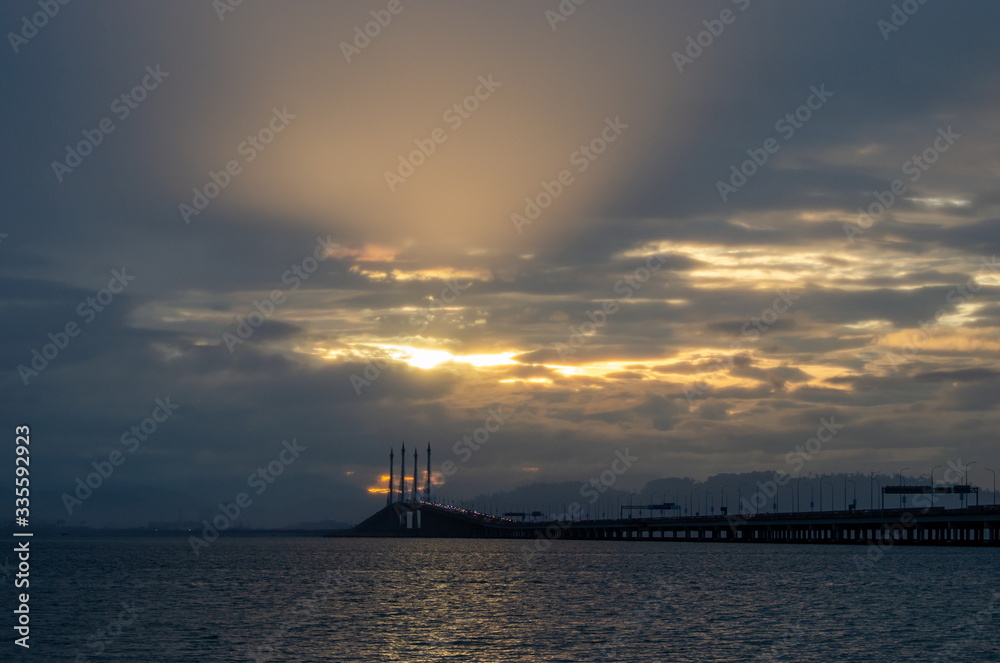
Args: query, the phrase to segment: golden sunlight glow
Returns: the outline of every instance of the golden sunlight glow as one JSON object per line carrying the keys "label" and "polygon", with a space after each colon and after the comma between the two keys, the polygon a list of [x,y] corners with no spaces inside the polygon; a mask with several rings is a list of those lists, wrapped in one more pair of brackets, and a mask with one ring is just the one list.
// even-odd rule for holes
{"label": "golden sunlight glow", "polygon": [[446,351],[411,348],[396,348],[406,353],[400,358],[405,362],[415,367],[425,369],[429,369],[454,358],[452,354]]}
{"label": "golden sunlight glow", "polygon": [[[699,289],[744,288],[749,284],[755,289],[766,290],[796,287],[811,283],[820,283],[851,291],[878,289],[886,286],[885,279],[899,280],[891,286],[898,290],[916,289],[930,285],[954,285],[962,278],[961,274],[935,278],[926,274],[940,272],[943,265],[954,265],[954,253],[944,251],[928,253],[919,260],[900,261],[898,255],[890,252],[883,255],[847,250],[834,253],[788,247],[778,251],[762,247],[737,247],[715,244],[677,244],[665,240],[648,242],[637,248],[617,253],[615,258],[639,261],[656,254],[681,255],[703,263],[687,273],[696,280],[691,286]],[[984,274],[984,270],[977,270],[976,279],[985,284],[997,275]],[[923,275],[911,282],[904,280],[911,275]],[[928,217],[927,223],[937,222],[937,217]]]}
{"label": "golden sunlight glow", "polygon": [[[549,54],[544,42],[522,44],[512,51],[505,29],[519,35],[522,28],[497,17],[497,9],[461,2],[454,11],[473,24],[491,20],[498,29],[476,35],[476,48],[466,48],[467,35],[425,15],[426,37],[441,47],[414,50],[399,41],[381,44],[379,59],[367,61],[366,76],[348,77],[330,89],[306,82],[325,75],[327,55],[301,59],[295,53],[302,43],[301,26],[272,29],[275,43],[291,43],[297,46],[242,53],[240,61],[254,73],[252,86],[230,77],[218,93],[240,98],[239,113],[207,114],[203,125],[216,127],[220,116],[237,126],[257,126],[256,109],[270,106],[275,88],[305,107],[324,108],[324,113],[301,114],[263,165],[244,174],[247,184],[218,204],[311,226],[335,218],[348,235],[365,234],[375,246],[402,237],[418,246],[521,246],[509,223],[477,223],[483,219],[507,219],[558,163],[573,167],[567,160],[576,146],[600,135],[604,121],[599,113],[566,113],[562,101],[567,94],[583,107],[597,107],[609,98],[625,100],[614,109],[636,126],[651,126],[666,117],[677,123],[685,106],[672,95],[654,95],[635,102],[644,86],[627,76],[567,77],[556,87],[544,78],[517,74],[524,62],[543,61]],[[533,231],[533,245],[550,235],[553,242],[586,211],[608,199],[622,182],[630,181],[654,149],[653,142],[626,138],[601,154],[601,176],[585,175]],[[670,56],[662,40],[648,33],[642,55],[625,49],[593,52],[584,33],[564,36],[578,46],[573,63],[582,70],[630,71],[642,65],[652,50]],[[439,129],[446,138],[461,130],[461,140],[452,139],[402,182],[388,182],[383,173],[399,172],[399,163],[415,149],[414,140]],[[476,89],[477,80],[467,72],[512,72],[510,81],[502,74],[470,120],[455,124],[441,115]],[[207,129],[185,141],[201,148],[176,157],[186,174],[201,154],[216,155],[229,144]],[[436,76],[420,79],[397,65],[403,60]],[[320,3],[310,10],[336,16],[338,3]],[[326,45],[330,57],[341,55],[335,40]],[[509,117],[517,118],[517,132],[504,131]],[[453,52],[463,51],[461,67],[454,61]],[[168,143],[163,149],[170,157],[178,150]],[[288,70],[303,74],[290,81]]]}
{"label": "golden sunlight glow", "polygon": [[937,318],[939,324],[955,327],[961,326],[968,323],[972,323],[978,320],[976,312],[985,308],[983,304],[969,303],[961,303],[956,306],[954,312]]}
{"label": "golden sunlight glow", "polygon": [[975,279],[980,286],[985,285],[1000,286],[1000,273],[997,272],[983,273],[987,270],[983,269],[975,274]]}
{"label": "golden sunlight glow", "polygon": [[328,250],[327,255],[338,259],[351,258],[359,262],[389,262],[394,261],[400,250],[398,249],[386,246],[369,244],[358,248],[350,248],[338,245]]}
{"label": "golden sunlight glow", "polygon": [[879,338],[878,346],[896,349],[907,348],[916,348],[918,352],[929,352],[940,351],[949,353],[958,352],[999,352],[998,328],[979,328],[957,327],[941,325],[929,328],[929,335],[919,330],[905,330],[889,334]]}
{"label": "golden sunlight glow", "polygon": [[787,286],[809,280],[824,281],[834,279],[846,281],[862,281],[867,270],[868,262],[860,256],[845,253],[835,255],[837,264],[832,264],[827,254],[811,250],[797,250],[789,248],[780,252],[760,248],[734,247],[720,245],[678,244],[666,241],[654,241],[637,248],[622,252],[615,257],[622,259],[643,259],[656,254],[678,254],[702,262],[703,266],[690,271],[689,275],[703,281],[702,286],[715,288],[727,285],[745,287],[748,282],[753,282],[756,288],[765,289]]}
{"label": "golden sunlight glow", "polygon": [[847,329],[863,331],[875,331],[891,327],[892,323],[888,320],[882,319],[871,319],[844,324],[843,327]]}
{"label": "golden sunlight glow", "polygon": [[393,359],[399,360],[417,368],[430,369],[446,362],[465,363],[477,367],[483,367],[514,364],[515,362],[512,358],[517,352],[507,352],[495,354],[481,354],[457,355],[445,350],[421,348],[401,345],[373,344]]}
{"label": "golden sunlight glow", "polygon": [[920,203],[932,207],[956,206],[961,207],[967,206],[972,203],[970,200],[954,198],[934,197],[930,197],[926,198],[909,198],[914,202]]}
{"label": "golden sunlight glow", "polygon": [[363,267],[359,265],[352,265],[348,270],[374,281],[446,281],[454,279],[484,281],[492,280],[492,273],[485,269],[466,269],[436,268],[409,270],[395,266],[382,269]]}
{"label": "golden sunlight glow", "polygon": [[503,379],[498,382],[503,383],[516,383],[525,382],[534,383],[551,384],[552,380],[548,378],[535,377],[533,378],[509,378]]}
{"label": "golden sunlight glow", "polygon": [[453,360],[459,362],[468,363],[474,366],[480,367],[484,366],[507,365],[517,363],[511,358],[518,353],[512,352],[507,352],[496,354],[485,354],[456,356]]}
{"label": "golden sunlight glow", "polygon": [[[630,360],[626,361],[611,361],[595,362],[590,364],[569,366],[559,365],[552,365],[546,364],[545,366],[554,370],[562,375],[569,377],[581,376],[592,377],[602,377],[609,373],[613,373],[629,371],[635,372],[635,367],[644,363],[642,360]],[[655,360],[655,363],[660,363],[660,360]]]}

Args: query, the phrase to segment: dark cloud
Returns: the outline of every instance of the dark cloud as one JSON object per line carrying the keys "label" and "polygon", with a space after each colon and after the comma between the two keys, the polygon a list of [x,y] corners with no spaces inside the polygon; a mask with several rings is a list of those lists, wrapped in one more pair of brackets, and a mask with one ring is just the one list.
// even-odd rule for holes
{"label": "dark cloud", "polygon": [[[754,3],[681,73],[672,56],[729,2],[693,5],[587,3],[554,32],[534,3],[413,5],[350,64],[338,47],[369,10],[320,3],[297,9],[245,3],[221,22],[209,2],[115,2],[68,6],[8,59],[2,73],[7,196],[0,203],[0,349],[5,419],[30,423],[39,438],[39,515],[67,518],[60,498],[165,397],[182,405],[70,520],[106,524],[194,517],[239,490],[247,475],[294,437],[309,450],[248,517],[260,524],[359,519],[379,504],[378,484],[390,445],[433,442],[439,463],[497,407],[514,413],[441,489],[455,498],[529,482],[562,482],[568,493],[627,447],[643,459],[622,482],[629,490],[668,474],[699,477],[776,466],[832,415],[846,425],[814,471],[894,470],[901,458],[989,457],[998,417],[1000,282],[991,261],[998,251],[995,94],[1000,70],[996,3],[926,4],[886,41],[876,24],[892,7],[854,3]],[[442,112],[489,74],[503,83],[395,192],[386,187],[385,172],[443,121]],[[235,157],[243,168],[188,225],[177,210]],[[116,127],[60,183],[51,167],[107,116]],[[297,118],[250,162],[237,147],[285,106]],[[157,64],[170,75],[123,119],[109,105]],[[780,147],[724,202],[717,186],[771,136]],[[630,126],[582,171],[569,158],[616,116]],[[575,176],[519,234],[511,222],[565,167]],[[787,140],[775,125],[821,86],[833,93]],[[903,169],[948,126],[962,136],[915,178]],[[123,268],[136,278],[90,319],[77,310]],[[81,329],[26,384],[20,371],[72,321]],[[870,221],[858,216],[899,179],[907,188]],[[264,318],[242,344],[223,340],[256,311]],[[13,3],[0,9],[3,24],[16,27],[35,6]]]}
{"label": "dark cloud", "polygon": [[964,370],[946,371],[937,371],[920,374],[913,376],[914,380],[922,382],[973,382],[992,381],[1000,377],[1000,372],[990,369],[962,369]]}

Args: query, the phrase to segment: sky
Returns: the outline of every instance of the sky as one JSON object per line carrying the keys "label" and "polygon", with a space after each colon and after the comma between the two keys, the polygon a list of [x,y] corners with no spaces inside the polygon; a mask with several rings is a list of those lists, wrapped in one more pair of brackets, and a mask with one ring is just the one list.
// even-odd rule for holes
{"label": "sky", "polygon": [[619,452],[632,459],[614,487],[634,490],[655,479],[758,471],[928,473],[933,466],[972,462],[971,480],[988,486],[996,458],[1000,392],[1000,231],[999,6],[992,2],[555,2],[399,2],[115,1],[58,5],[17,0],[0,9],[4,131],[0,288],[3,418],[7,426],[30,425],[35,517],[101,526],[199,518],[246,491],[245,524],[278,525],[327,519],[356,522],[384,504],[389,448],[421,449],[432,444],[435,493],[456,499],[542,482],[583,482],[613,468]]}

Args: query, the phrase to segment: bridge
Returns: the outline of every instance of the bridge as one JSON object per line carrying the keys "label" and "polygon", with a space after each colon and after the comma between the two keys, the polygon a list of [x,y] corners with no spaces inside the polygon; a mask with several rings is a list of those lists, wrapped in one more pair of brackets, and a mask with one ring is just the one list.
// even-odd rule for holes
{"label": "bridge", "polygon": [[537,522],[525,522],[448,505],[411,499],[391,503],[352,529],[333,533],[327,536],[492,538],[688,542],[751,543],[964,546],[1000,546],[1000,506],[978,506],[955,509],[936,507],[716,516],[661,517],[576,520],[566,518]]}
{"label": "bridge", "polygon": [[[398,484],[395,479],[394,451],[390,451],[386,506],[350,530],[331,532],[325,536],[490,538],[692,542],[820,544],[884,544],[948,546],[1000,546],[1000,506],[978,506],[979,488],[968,484],[949,486],[884,486],[881,509],[857,510],[853,502],[847,510],[833,511],[728,515],[724,507],[721,515],[652,517],[653,510],[676,510],[676,503],[622,506],[617,519],[583,519],[579,503],[573,504],[569,515],[546,521],[525,521],[525,516],[540,517],[540,512],[512,512],[501,515],[488,514],[431,501],[431,448],[428,442],[423,486],[421,490],[417,451],[414,447],[412,481],[407,485],[405,444],[402,449]],[[906,494],[976,494],[977,505],[953,509],[938,507],[906,507]],[[888,494],[900,494],[903,508],[884,509],[884,498]],[[623,515],[639,510],[638,518]],[[642,518],[642,510],[650,511],[650,517]]]}

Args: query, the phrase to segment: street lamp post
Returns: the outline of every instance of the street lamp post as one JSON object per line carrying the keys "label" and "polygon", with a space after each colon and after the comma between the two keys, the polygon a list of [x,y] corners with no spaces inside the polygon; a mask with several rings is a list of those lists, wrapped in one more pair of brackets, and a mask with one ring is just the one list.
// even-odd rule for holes
{"label": "street lamp post", "polygon": [[[827,482],[826,483],[822,477],[820,479],[820,494],[820,507],[821,513],[823,510],[823,489]],[[830,508],[832,512],[834,510],[834,506],[833,506],[835,494],[834,487],[832,482],[829,483],[831,489],[831,493]]]}
{"label": "street lamp post", "polygon": [[[969,487],[969,468],[974,464],[979,461],[972,461],[966,465],[965,472],[965,485]],[[978,492],[977,494],[977,507],[978,505]],[[966,495],[963,493],[963,497]]]}
{"label": "street lamp post", "polygon": [[996,472],[989,468],[983,468],[992,473],[993,477],[993,506],[996,506]]}
{"label": "street lamp post", "polygon": [[814,491],[813,487],[811,483],[807,482],[805,486],[809,489],[810,495],[810,502],[809,504],[811,513],[813,511],[815,506],[814,499]]}
{"label": "street lamp post", "polygon": [[941,465],[935,465],[931,470],[931,504],[933,507],[936,503],[936,499],[937,495],[934,491],[935,486],[934,473],[935,470],[942,467]]}
{"label": "street lamp post", "polygon": [[[934,495],[935,494],[931,493],[931,506],[935,505],[934,504]],[[921,474],[919,478],[923,479],[924,477],[929,475],[923,474]],[[918,503],[916,502],[918,501],[914,500],[914,504]],[[933,482],[931,485],[933,486]],[[926,506],[925,509],[926,511]]]}

